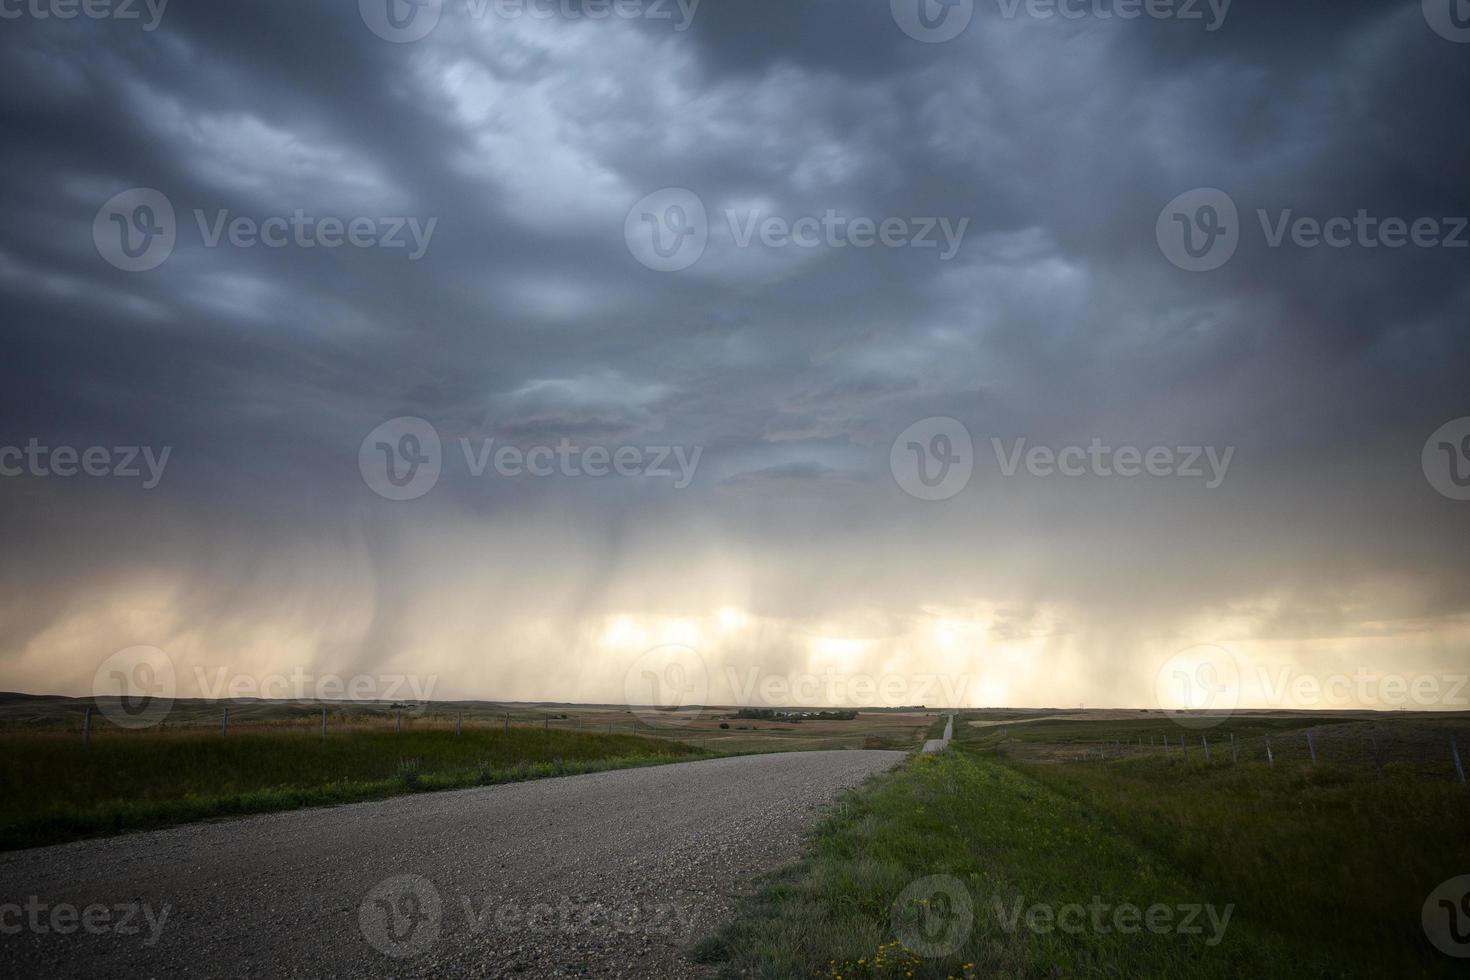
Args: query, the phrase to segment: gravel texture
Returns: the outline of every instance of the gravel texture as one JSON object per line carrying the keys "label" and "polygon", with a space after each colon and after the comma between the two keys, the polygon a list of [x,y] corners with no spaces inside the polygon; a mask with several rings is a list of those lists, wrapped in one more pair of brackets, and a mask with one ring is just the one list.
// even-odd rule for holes
{"label": "gravel texture", "polygon": [[822,751],[750,756],[575,776],[239,819],[0,855],[0,977],[340,976],[695,977],[705,975],[680,952],[724,921],[756,875],[799,857],[803,837],[836,794],[903,759],[900,752]]}

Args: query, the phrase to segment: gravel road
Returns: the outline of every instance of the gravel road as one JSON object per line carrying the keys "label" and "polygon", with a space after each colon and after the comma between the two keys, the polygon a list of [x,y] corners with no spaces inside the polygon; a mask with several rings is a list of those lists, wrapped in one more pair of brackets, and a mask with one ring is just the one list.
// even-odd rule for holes
{"label": "gravel road", "polygon": [[0,855],[0,977],[344,976],[699,977],[679,951],[723,921],[757,874],[798,857],[803,836],[837,793],[902,760],[899,752],[825,751],[760,755],[575,776],[239,819]]}

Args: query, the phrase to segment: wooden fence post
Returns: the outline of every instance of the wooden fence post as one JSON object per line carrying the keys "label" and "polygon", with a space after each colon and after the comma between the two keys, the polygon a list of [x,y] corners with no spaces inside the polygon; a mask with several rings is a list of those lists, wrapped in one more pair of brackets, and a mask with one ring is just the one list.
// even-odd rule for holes
{"label": "wooden fence post", "polygon": [[1316,764],[1316,756],[1314,744],[1311,732],[1309,730],[1306,734],[1307,742],[1312,763]]}
{"label": "wooden fence post", "polygon": [[508,733],[510,721],[510,716],[507,712],[504,717],[504,722],[503,729],[505,733]]}
{"label": "wooden fence post", "polygon": [[462,735],[462,725],[463,715],[462,711],[457,713],[456,720],[456,735]]}
{"label": "wooden fence post", "polygon": [[229,708],[227,704],[223,709],[222,726],[222,735],[228,735]]}
{"label": "wooden fence post", "polygon": [[1269,735],[1265,735],[1265,747],[1269,765],[1274,769],[1274,758],[1271,747]]}
{"label": "wooden fence post", "polygon": [[1382,765],[1381,756],[1378,744],[1376,740],[1376,734],[1370,734],[1370,741],[1372,749],[1375,767],[1377,775],[1382,776]]}
{"label": "wooden fence post", "polygon": [[1459,781],[1462,785],[1466,785],[1466,779],[1460,756],[1458,752],[1457,744],[1454,736],[1451,734],[1450,741],[1451,749],[1456,771]]}
{"label": "wooden fence post", "polygon": [[1202,735],[1201,738],[1207,764],[1211,761],[1211,756],[1206,736]]}
{"label": "wooden fence post", "polygon": [[323,739],[327,737],[328,723],[327,707],[323,706],[322,708],[321,725],[321,734]]}
{"label": "wooden fence post", "polygon": [[395,711],[395,728],[396,734],[401,734],[401,710]]}
{"label": "wooden fence post", "polygon": [[83,731],[83,739],[84,747],[88,746],[90,742],[92,708],[89,704],[85,709]]}

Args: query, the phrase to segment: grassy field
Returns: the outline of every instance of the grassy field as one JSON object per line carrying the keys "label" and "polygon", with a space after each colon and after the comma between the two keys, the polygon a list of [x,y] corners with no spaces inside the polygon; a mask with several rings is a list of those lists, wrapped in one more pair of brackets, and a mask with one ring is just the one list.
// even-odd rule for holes
{"label": "grassy field", "polygon": [[322,739],[296,731],[245,728],[225,736],[215,733],[138,733],[94,737],[89,747],[67,734],[0,733],[0,850],[217,817],[381,798],[398,794],[693,759],[706,755],[691,746],[663,739],[524,727],[467,729],[458,736],[452,728],[410,728],[397,735],[393,730],[347,731]]}
{"label": "grassy field", "polygon": [[[714,707],[684,712],[634,712],[625,706],[475,702],[304,702],[245,699],[230,701],[228,734],[223,729],[225,703],[198,699],[178,699],[160,724],[140,730],[118,729],[102,712],[93,710],[90,743],[82,744],[87,700],[0,694],[0,850],[212,818],[380,798],[390,795],[731,754],[829,748],[916,748],[942,718],[927,711],[865,711],[853,720],[768,721],[736,718],[735,709]],[[322,708],[327,710],[328,736],[321,738]]]}
{"label": "grassy field", "polygon": [[[864,709],[853,719],[760,720],[739,718],[735,706],[712,706],[683,710],[633,710],[624,705],[466,701],[433,703],[282,701],[239,699],[230,702],[230,729],[314,735],[320,730],[322,707],[327,707],[331,732],[393,730],[400,721],[406,730],[498,729],[523,727],[591,733],[624,734],[676,740],[716,752],[741,753],[827,748],[911,749],[921,744],[922,734],[942,715],[934,709]],[[0,693],[0,733],[56,734],[80,738],[87,699]],[[163,723],[147,730],[152,735],[195,734],[221,729],[223,702],[181,698],[173,703]],[[115,732],[99,714],[94,714],[97,732]]]}
{"label": "grassy field", "polygon": [[[1163,733],[1176,742],[1183,729],[1161,718],[1154,751],[1143,748],[1154,720],[1108,719],[1094,723],[1041,719],[1002,727],[959,725],[950,752],[918,758],[851,795],[820,829],[806,861],[770,880],[727,931],[693,951],[728,976],[866,978],[889,977],[1236,977],[1240,976],[1383,977],[1463,975],[1463,963],[1433,949],[1421,928],[1421,909],[1432,888],[1470,869],[1470,793],[1456,781],[1445,749],[1442,762],[1431,760],[1446,726],[1470,736],[1465,719],[1351,721],[1297,715],[1291,718],[1231,719],[1240,747],[1287,739],[1293,750],[1273,766],[1251,756],[1232,766],[1228,752],[1166,754],[1156,747]],[[1373,732],[1397,754],[1379,776],[1370,751],[1314,764],[1293,749],[1310,729],[1318,746],[1362,746]]]}

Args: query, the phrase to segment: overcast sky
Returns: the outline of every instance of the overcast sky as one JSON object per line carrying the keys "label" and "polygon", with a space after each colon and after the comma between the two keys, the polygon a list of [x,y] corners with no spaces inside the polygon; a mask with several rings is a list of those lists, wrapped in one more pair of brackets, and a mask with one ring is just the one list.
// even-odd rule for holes
{"label": "overcast sky", "polygon": [[[1292,705],[1268,689],[1284,672],[1453,678],[1470,670],[1470,475],[1470,183],[1470,31],[1434,2],[1161,2],[1152,18],[1121,2],[1055,7],[998,0],[712,0],[627,0],[615,10],[472,0],[171,3],[61,20],[49,0],[3,4],[0,434],[0,649],[0,690],[85,694],[108,655],[141,644],[166,651],[188,696],[205,676],[412,674],[446,697],[619,701],[645,650],[673,642],[695,650],[711,702],[739,700],[731,679],[806,674],[902,679],[897,703],[945,703],[922,679],[948,678],[966,705],[1155,705],[1158,681],[1209,643],[1238,663],[1240,703]],[[1466,706],[1464,690],[1405,706]]]}

